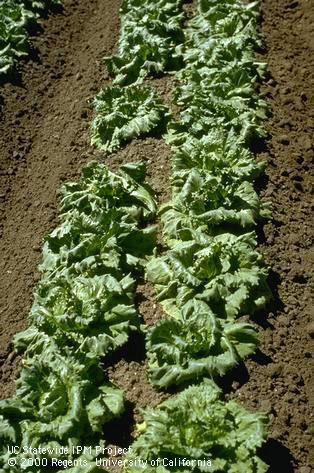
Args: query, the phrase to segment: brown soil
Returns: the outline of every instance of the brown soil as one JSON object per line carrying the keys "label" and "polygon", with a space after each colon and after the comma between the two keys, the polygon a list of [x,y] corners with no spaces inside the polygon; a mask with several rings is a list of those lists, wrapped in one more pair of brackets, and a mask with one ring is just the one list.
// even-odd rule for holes
{"label": "brown soil", "polygon": [[42,238],[55,226],[57,211],[57,191],[63,181],[73,177],[88,158],[88,130],[91,112],[88,104],[99,88],[103,72],[99,60],[106,54],[110,54],[117,39],[119,24],[118,14],[119,2],[115,0],[92,0],[88,1],[66,0],[64,10],[40,22],[45,33],[32,39],[34,49],[30,59],[21,68],[21,75],[12,83],[5,83],[1,89],[2,102],[0,132],[2,154],[0,175],[1,227],[0,295],[1,321],[0,333],[1,397],[8,397],[14,391],[14,380],[19,364],[12,350],[12,336],[27,325],[27,317],[31,304],[33,286],[40,275],[35,271],[39,262]]}
{"label": "brown soil", "polygon": [[[0,357],[1,399],[12,395],[20,361],[13,351],[12,336],[27,326],[27,317],[32,301],[32,290],[39,277],[36,268],[39,262],[42,238],[57,224],[58,190],[63,181],[77,177],[82,164],[91,159],[103,159],[114,169],[124,162],[143,159],[147,162],[149,182],[156,191],[159,203],[169,198],[169,148],[158,137],[136,140],[107,159],[90,148],[88,128],[92,115],[90,103],[95,94],[107,82],[100,59],[113,51],[119,33],[118,0],[65,0],[65,9],[40,22],[44,33],[33,38],[34,49],[31,59],[22,64],[20,77],[0,87],[3,100],[0,134],[2,152],[0,178],[1,241],[0,282]],[[270,411],[269,440],[261,453],[273,473],[311,473],[314,462],[310,455],[310,443],[313,426],[311,419],[314,389],[311,379],[314,329],[310,299],[311,265],[311,190],[310,173],[313,156],[313,67],[314,31],[310,21],[314,14],[314,5],[308,1],[264,0],[262,29],[266,42],[266,51],[262,57],[268,63],[271,77],[263,87],[273,114],[266,126],[271,136],[267,150],[259,150],[260,157],[268,161],[267,179],[258,183],[263,198],[273,201],[274,220],[260,231],[260,247],[272,269],[270,281],[275,296],[269,314],[259,314],[256,319],[261,331],[260,353],[229,376],[223,383],[229,392],[228,396],[236,398],[249,408]],[[166,396],[154,391],[147,382],[145,372],[145,353],[143,336],[136,336],[131,339],[127,347],[106,361],[109,377],[125,390],[128,402],[125,416],[111,427],[108,437],[113,445],[128,446],[131,440],[135,421],[140,419],[139,408],[157,404]],[[160,308],[155,302],[153,289],[143,282],[138,287],[139,309],[146,323],[152,326],[161,316]],[[169,100],[173,77],[151,81],[165,99]]]}
{"label": "brown soil", "polygon": [[261,183],[263,198],[273,201],[273,221],[264,227],[260,248],[271,268],[270,283],[275,297],[269,315],[261,314],[255,319],[260,325],[261,336],[260,353],[246,364],[247,371],[241,370],[238,381],[233,383],[232,395],[249,407],[271,412],[269,428],[270,439],[263,451],[264,458],[271,466],[271,473],[285,472],[310,473],[314,471],[313,423],[314,388],[312,375],[314,371],[313,354],[313,339],[314,333],[313,304],[311,300],[313,257],[313,228],[311,218],[313,207],[313,182],[311,174],[314,154],[314,98],[313,94],[314,58],[314,3],[305,1],[264,0],[262,30],[266,44],[266,51],[263,58],[267,63],[271,77],[263,88],[273,115],[266,125],[270,138],[267,149],[260,155],[270,163],[267,170],[267,184]]}

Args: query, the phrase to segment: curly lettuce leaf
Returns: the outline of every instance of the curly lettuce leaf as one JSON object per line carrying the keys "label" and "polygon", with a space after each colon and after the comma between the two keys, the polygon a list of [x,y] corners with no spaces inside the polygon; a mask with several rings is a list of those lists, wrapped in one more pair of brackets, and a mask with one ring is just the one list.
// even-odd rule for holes
{"label": "curly lettuce leaf", "polygon": [[[152,472],[156,472],[156,466],[151,466],[151,462],[157,458],[166,459],[165,465],[160,465],[157,470],[161,473],[174,472],[201,472],[212,471],[217,472],[226,471],[234,473],[263,473],[267,472],[267,467],[257,455],[257,450],[264,443],[266,416],[261,413],[251,413],[234,401],[224,402],[221,398],[221,392],[212,381],[205,380],[202,384],[188,388],[172,399],[165,401],[155,409],[149,408],[144,411],[144,423],[138,427],[140,432],[138,439],[132,444],[132,451],[127,457],[128,461],[124,470],[127,473]],[[184,459],[190,462],[194,460],[194,468],[177,465]],[[135,463],[137,457],[147,461],[147,465],[142,467]]]}
{"label": "curly lettuce leaf", "polygon": [[[30,363],[26,363],[17,382],[17,388],[16,395],[11,399],[0,401],[0,419],[1,423],[0,436],[2,440],[0,450],[0,466],[5,467],[3,471],[12,473],[18,470],[8,468],[7,460],[10,455],[7,448],[7,444],[19,445],[20,449],[16,459],[17,465],[21,466],[21,461],[25,453],[22,447],[43,448],[51,448],[51,453],[44,454],[44,458],[58,457],[61,446],[68,447],[69,453],[65,456],[67,460],[73,460],[79,456],[78,452],[72,451],[73,446],[82,445],[82,439],[88,445],[94,446],[99,445],[100,437],[108,422],[121,415],[124,409],[123,392],[109,383],[104,383],[102,370],[96,366],[85,366],[72,357],[62,357],[59,353],[47,353],[34,357]],[[95,457],[95,451],[90,451],[85,459],[89,460],[89,467],[80,471],[91,471],[92,461]],[[41,467],[34,470],[31,466],[24,471],[42,471]]]}
{"label": "curly lettuce leaf", "polygon": [[147,337],[148,373],[151,381],[157,388],[166,388],[174,384],[178,385],[188,382],[196,382],[205,377],[217,377],[225,374],[249,355],[255,352],[257,341],[257,333],[252,324],[225,322],[216,318],[209,308],[206,303],[194,299],[185,304],[180,313],[180,318],[163,320],[149,330]]}
{"label": "curly lettuce leaf", "polygon": [[22,1],[18,0],[2,0],[0,3],[0,75],[8,73],[16,64],[19,58],[28,54],[29,47],[28,36],[28,28],[30,24],[35,22],[40,13],[54,4],[61,4],[60,0],[39,0],[41,1],[26,0]]}
{"label": "curly lettuce leaf", "polygon": [[63,278],[41,281],[35,292],[35,298],[31,312],[31,322],[36,326],[37,330],[32,327],[16,336],[14,340],[16,349],[21,352],[27,350],[27,355],[38,353],[44,350],[48,339],[55,342],[60,352],[71,349],[72,353],[82,353],[86,356],[92,358],[103,356],[127,342],[130,332],[139,329],[140,319],[134,305],[135,280],[129,276],[125,276],[120,282],[111,275],[106,275],[90,277],[77,277],[72,280]]}
{"label": "curly lettuce leaf", "polygon": [[175,70],[182,66],[182,44],[184,40],[183,25],[184,16],[181,0],[157,0],[153,2],[141,0],[124,0],[121,9],[121,31],[118,48],[118,53],[110,57],[103,58],[109,73],[114,79],[114,83],[123,86],[142,82],[147,75],[158,75],[163,72]]}
{"label": "curly lettuce leaf", "polygon": [[208,303],[211,309],[218,318],[224,318],[233,319],[241,315],[253,312],[263,307],[270,298],[270,291],[267,284],[267,269],[264,264],[262,255],[253,249],[255,242],[253,233],[237,236],[227,233],[212,237],[194,232],[195,240],[177,243],[165,256],[152,258],[147,265],[147,279],[155,285],[158,298],[167,314],[177,318],[180,308],[190,299],[195,297]]}
{"label": "curly lettuce leaf", "polygon": [[91,131],[91,144],[104,151],[109,152],[115,151],[123,144],[134,138],[145,135],[154,130],[158,129],[162,129],[168,116],[168,109],[161,101],[154,90],[148,87],[140,86],[131,86],[126,88],[114,87],[109,87],[99,92],[95,99],[95,103],[96,116],[92,124]]}

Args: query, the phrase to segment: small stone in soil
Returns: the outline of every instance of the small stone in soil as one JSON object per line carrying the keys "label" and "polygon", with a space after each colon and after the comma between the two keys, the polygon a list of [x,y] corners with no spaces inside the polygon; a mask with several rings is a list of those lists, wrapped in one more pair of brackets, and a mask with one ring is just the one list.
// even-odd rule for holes
{"label": "small stone in soil", "polygon": [[310,322],[312,323],[308,324],[307,329],[308,335],[312,338],[314,338],[314,322]]}

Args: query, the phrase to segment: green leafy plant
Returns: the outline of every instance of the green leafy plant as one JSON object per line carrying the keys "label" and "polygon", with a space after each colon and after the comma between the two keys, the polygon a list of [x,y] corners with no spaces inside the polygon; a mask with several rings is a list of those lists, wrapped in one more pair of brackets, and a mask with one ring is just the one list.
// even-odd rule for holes
{"label": "green leafy plant", "polygon": [[[22,459],[27,457],[24,447],[47,449],[46,453],[42,456],[47,459],[60,457],[61,448],[68,448],[68,453],[63,456],[69,461],[79,456],[73,447],[82,445],[83,438],[87,445],[99,445],[99,437],[108,422],[122,413],[124,409],[123,392],[109,383],[104,384],[102,370],[95,365],[91,366],[82,365],[74,358],[69,357],[65,358],[56,353],[54,354],[45,353],[34,358],[31,363],[25,365],[17,382],[17,389],[16,394],[13,398],[0,402],[0,420],[1,424],[0,435],[1,440],[0,455],[0,464],[4,472],[16,473],[20,471]],[[11,467],[7,460],[11,455],[7,448],[8,444],[19,445],[20,449],[16,457],[16,467]],[[91,471],[92,461],[96,455],[92,450],[80,458],[85,460],[88,467],[83,472]],[[27,472],[40,472],[45,469],[29,462],[25,462]]]}
{"label": "green leafy plant", "polygon": [[[266,415],[259,413],[251,413],[234,401],[224,402],[221,398],[221,392],[213,382],[206,380],[202,384],[188,388],[174,398],[164,402],[154,409],[148,408],[143,413],[145,423],[138,425],[139,436],[132,446],[132,452],[128,455],[125,469],[125,473],[154,472],[166,473],[171,472],[228,472],[263,473],[267,471],[267,467],[257,455],[257,450],[263,443],[265,439],[264,427],[266,420]],[[148,463],[144,465],[136,463],[139,458]],[[157,459],[161,459],[157,468]]]}
{"label": "green leafy plant", "polygon": [[20,57],[27,55],[29,47],[27,29],[30,23],[35,23],[40,12],[55,4],[61,4],[60,0],[37,1],[27,0],[23,1],[13,0],[2,0],[0,4],[0,74],[5,74],[13,68]]}
{"label": "green leafy plant", "polygon": [[193,241],[179,242],[162,257],[152,258],[147,266],[147,278],[155,285],[158,298],[167,314],[173,317],[178,318],[181,307],[190,299],[195,297],[208,303],[211,309],[218,318],[227,318],[232,320],[236,317],[252,312],[263,307],[271,295],[266,282],[267,270],[263,263],[262,256],[252,248],[254,244],[254,234],[246,234],[238,237],[232,234],[224,234],[218,235],[214,238],[195,232]]}
{"label": "green leafy plant", "polygon": [[109,72],[114,78],[114,83],[120,85],[128,85],[140,82],[148,75],[158,75],[164,71],[173,71],[182,65],[182,55],[180,47],[184,40],[182,26],[184,18],[181,0],[157,0],[153,2],[144,0],[124,0],[120,11],[121,15],[121,32],[117,54],[104,59]]}
{"label": "green leafy plant", "polygon": [[33,325],[27,330],[15,336],[15,347],[20,351],[27,350],[27,354],[40,353],[50,347],[54,351],[76,354],[84,353],[84,356],[97,359],[102,356],[126,343],[131,331],[139,330],[140,320],[134,305],[135,280],[128,275],[120,281],[108,274],[88,278],[79,276],[68,280],[62,277],[51,280],[44,280],[36,289],[35,298],[30,317]]}
{"label": "green leafy plant", "polygon": [[164,234],[167,239],[171,238],[184,240],[191,238],[191,230],[197,230],[206,231],[210,234],[214,234],[218,231],[221,232],[223,228],[238,227],[242,230],[246,228],[250,229],[262,218],[269,216],[268,206],[261,203],[252,183],[245,181],[240,181],[235,177],[235,173],[229,172],[230,167],[212,173],[195,168],[191,170],[176,172],[173,177],[173,198],[160,208],[161,219],[164,225]]}
{"label": "green leafy plant", "polygon": [[[83,177],[81,181],[65,185],[61,202],[61,225],[54,230],[45,240],[43,251],[43,261],[39,268],[46,277],[53,277],[57,272],[68,277],[76,275],[91,276],[105,274],[109,274],[120,279],[130,272],[131,268],[141,267],[145,260],[145,256],[151,252],[155,245],[155,227],[140,228],[152,218],[156,209],[156,205],[151,191],[148,186],[142,184],[145,174],[145,166],[141,163],[134,163],[122,166],[120,174],[112,173],[106,166],[93,162],[83,169]],[[142,245],[138,246],[140,240]]]}
{"label": "green leafy plant", "polygon": [[[246,181],[252,181],[257,177],[261,175],[265,168],[265,162],[261,161],[257,162],[251,152],[244,146],[244,142],[232,130],[228,131],[213,127],[210,131],[199,139],[192,136],[187,137],[185,133],[179,134],[174,134],[168,133],[166,137],[169,143],[174,149],[173,164],[174,172],[183,171],[195,168],[206,171],[210,173],[220,175],[227,172],[232,174],[233,178],[239,182]],[[177,188],[177,180],[173,178],[174,187]],[[183,188],[181,183],[180,188]]]}
{"label": "green leafy plant", "polygon": [[91,144],[105,151],[111,152],[117,149],[124,143],[134,138],[145,135],[154,130],[158,129],[162,129],[168,116],[167,108],[161,101],[152,88],[141,86],[132,86],[127,88],[109,87],[101,91],[95,98],[95,104],[96,116],[93,122],[91,132]]}
{"label": "green leafy plant", "polygon": [[82,179],[78,182],[66,184],[63,189],[61,224],[46,239],[43,251],[43,261],[40,267],[44,277],[36,289],[31,315],[32,325],[24,332],[17,335],[15,339],[16,348],[20,351],[26,351],[27,356],[33,356],[49,349],[53,352],[63,353],[65,357],[70,353],[96,360],[125,343],[130,332],[139,328],[140,319],[134,305],[135,277],[145,264],[147,255],[152,254],[155,245],[156,235],[156,227],[139,228],[154,215],[156,207],[151,191],[147,186],[141,184],[145,175],[145,169],[142,163],[135,163],[122,167],[120,174],[113,173],[103,165],[94,162],[84,167]]}
{"label": "green leafy plant", "polygon": [[[61,225],[46,238],[41,269],[43,276],[36,290],[28,329],[15,337],[15,345],[19,352],[25,351],[24,367],[17,382],[17,392],[13,398],[0,402],[0,469],[6,473],[18,473],[25,455],[24,447],[51,449],[44,456],[44,460],[55,458],[66,461],[72,473],[95,473],[101,471],[95,464],[96,450],[92,448],[81,454],[74,447],[83,445],[94,446],[105,444],[102,437],[108,423],[123,412],[123,396],[121,391],[106,381],[100,366],[100,358],[127,342],[130,331],[139,329],[140,320],[134,304],[135,286],[135,276],[142,270],[148,255],[152,254],[155,243],[155,228],[142,229],[142,225],[149,223],[155,212],[156,206],[151,189],[144,183],[145,167],[143,163],[134,163],[123,166],[119,173],[112,173],[106,166],[92,161],[83,170],[81,180],[65,184],[61,204]],[[30,473],[42,473],[47,465],[25,461],[26,471]],[[13,467],[7,461],[10,454],[7,448],[9,442],[20,447]],[[51,471],[62,471],[55,465],[49,464]],[[62,456],[59,452],[61,448],[69,449]]]}
{"label": "green leafy plant", "polygon": [[182,307],[179,318],[162,320],[154,327],[150,329],[147,337],[148,373],[153,384],[159,388],[165,388],[174,384],[178,385],[193,381],[199,381],[204,377],[214,377],[221,376],[234,367],[240,362],[255,351],[257,343],[257,333],[252,325],[245,323],[235,323],[218,320],[205,302],[192,299]]}

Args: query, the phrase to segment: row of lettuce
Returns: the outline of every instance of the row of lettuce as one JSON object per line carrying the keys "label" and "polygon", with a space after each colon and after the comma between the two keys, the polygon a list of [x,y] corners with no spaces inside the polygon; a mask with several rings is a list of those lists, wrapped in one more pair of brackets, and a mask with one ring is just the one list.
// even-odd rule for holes
{"label": "row of lettuce", "polygon": [[[123,392],[108,381],[101,366],[103,358],[127,342],[130,333],[140,329],[141,320],[135,305],[136,280],[143,275],[143,267],[156,246],[156,227],[150,223],[155,219],[156,205],[152,191],[145,183],[145,164],[135,163],[122,166],[118,173],[113,173],[104,164],[90,163],[83,171],[80,181],[66,184],[62,190],[60,224],[45,240],[40,268],[42,278],[35,290],[29,328],[14,338],[15,348],[24,358],[15,396],[0,403],[0,472],[7,473],[57,471],[69,470],[73,473],[93,473],[103,470],[94,463],[100,448],[106,445],[104,438],[112,420],[122,415],[125,407]],[[104,91],[97,99],[100,112],[105,118],[112,108],[112,128],[109,121],[102,124],[101,132],[112,134],[111,145],[108,150],[112,151],[135,132],[140,134],[143,126],[146,132],[165,119],[167,108],[156,100],[156,96],[150,89],[137,90],[143,103],[143,116],[153,103],[155,111],[148,117],[130,124],[123,119],[123,112],[136,114],[132,90],[125,90],[122,98],[119,93]],[[24,15],[23,27],[27,25],[26,17],[31,18],[27,5],[21,2],[16,6],[15,21]],[[8,53],[13,43],[12,39],[2,60],[12,59],[6,70],[13,65],[18,54]],[[14,4],[7,2],[11,14],[2,17],[8,25]],[[33,2],[32,8],[41,9],[45,5]],[[117,131],[126,123],[125,136]]]}
{"label": "row of lettuce", "polygon": [[[153,283],[166,317],[154,327],[146,329],[149,379],[158,390],[173,387],[182,391],[156,408],[143,411],[144,421],[138,428],[140,434],[125,460],[124,471],[128,473],[151,472],[166,473],[170,471],[264,472],[268,468],[256,455],[265,438],[265,414],[250,413],[234,401],[225,401],[215,381],[257,349],[257,332],[251,324],[236,319],[262,308],[270,296],[266,281],[267,273],[262,257],[256,250],[255,226],[259,220],[269,216],[269,208],[261,203],[254,189],[254,179],[264,170],[249,150],[252,140],[262,135],[260,123],[265,116],[265,105],[256,92],[256,80],[263,76],[264,66],[254,60],[253,49],[260,43],[256,31],[258,3],[245,4],[238,0],[201,0],[188,27],[184,28],[185,17],[181,0],[124,0],[121,9],[121,35],[117,54],[105,60],[115,85],[102,90],[95,99],[96,116],[91,129],[92,144],[110,154],[126,142],[153,131],[162,132],[167,125],[166,140],[173,149],[172,198],[159,209],[167,249],[162,256],[156,254],[155,200],[152,191],[146,183],[144,163],[127,164],[115,175],[103,164],[92,163],[84,169],[81,181],[64,185],[61,207],[61,223],[45,240],[41,270],[42,278],[34,294],[30,328],[14,338],[17,350],[24,353],[24,364],[14,398],[0,402],[1,427],[0,470],[7,473],[27,472],[60,471],[65,467],[73,473],[92,473],[101,471],[95,463],[96,448],[81,453],[78,445],[103,446],[107,424],[124,411],[123,392],[105,380],[101,365],[102,358],[125,343],[131,331],[140,329],[140,320],[134,301],[136,282],[145,268],[147,279]],[[146,76],[175,71],[179,83],[173,100],[181,111],[179,120],[170,122],[170,112],[151,88],[142,84]],[[43,458],[49,465],[34,462],[34,454],[23,454],[23,447],[46,448]],[[10,465],[8,445],[17,445],[21,448]],[[54,463],[56,457],[68,463]]]}
{"label": "row of lettuce", "polygon": [[27,55],[29,51],[28,31],[30,27],[36,23],[39,17],[49,8],[54,5],[60,5],[62,0],[1,0],[0,5],[0,75],[7,73],[12,70],[20,58]]}
{"label": "row of lettuce", "polygon": [[[182,391],[174,398],[144,412],[144,423],[138,427],[140,433],[127,460],[141,458],[147,461],[144,471],[187,471],[264,472],[268,468],[256,454],[265,439],[266,416],[262,413],[249,413],[236,403],[221,401],[221,392],[214,382],[256,351],[259,336],[254,326],[238,319],[263,308],[271,296],[267,283],[267,270],[262,256],[256,249],[256,224],[271,215],[269,205],[261,202],[254,188],[254,181],[263,172],[264,163],[256,161],[250,149],[252,142],[263,137],[261,122],[266,116],[266,105],[257,91],[256,82],[263,77],[265,65],[254,60],[254,49],[261,44],[256,30],[259,11],[258,2],[248,4],[238,0],[199,0],[196,12],[184,31],[184,42],[179,32],[184,18],[178,8],[181,2],[160,0],[156,3],[134,0],[123,3],[122,11],[122,33],[118,55],[105,60],[116,84],[126,88],[111,87],[100,93],[96,100],[97,117],[94,122],[92,142],[109,153],[126,141],[164,125],[161,118],[157,122],[152,119],[163,113],[159,99],[147,101],[144,96],[154,97],[141,83],[150,74],[175,71],[178,84],[174,96],[174,104],[181,110],[179,119],[168,123],[165,139],[172,149],[172,199],[160,207],[159,214],[163,228],[163,240],[167,247],[163,255],[153,255],[146,267],[146,278],[155,286],[157,297],[164,310],[165,318],[147,331],[148,376],[157,389],[178,388]],[[124,471],[132,473],[143,471],[141,466],[126,466]],[[115,110],[122,112],[123,122],[116,127]],[[159,458],[173,459],[173,464],[159,465]],[[112,106],[112,97],[118,97],[122,108]],[[133,95],[133,105],[129,106],[127,98]],[[167,46],[167,50],[157,47],[160,43]],[[164,17],[169,11],[173,19]],[[179,463],[184,457],[188,463]],[[100,104],[102,97],[106,106]]]}
{"label": "row of lettuce", "polygon": [[264,307],[270,295],[266,280],[267,272],[261,254],[256,251],[256,236],[254,228],[259,220],[269,216],[269,206],[261,203],[254,189],[254,179],[263,169],[263,163],[257,163],[248,148],[253,139],[257,139],[261,136],[260,122],[265,116],[265,104],[255,89],[255,83],[260,71],[260,65],[254,64],[253,48],[256,44],[256,4],[245,5],[238,1],[212,1],[200,1],[198,10],[187,28],[184,58],[185,68],[177,74],[179,84],[175,92],[175,104],[181,108],[180,119],[169,124],[166,140],[173,149],[172,199],[161,207],[159,212],[163,226],[163,239],[169,247],[165,254],[151,259],[147,267],[147,277],[156,286],[157,296],[167,316],[148,336],[148,351],[151,379],[159,388],[190,381],[198,381],[205,376],[214,377],[223,375],[256,349],[257,333],[251,324],[238,322],[238,318]]}
{"label": "row of lettuce", "polygon": [[[103,438],[108,422],[120,415],[124,409],[123,392],[108,382],[101,367],[101,361],[105,355],[123,345],[131,332],[139,328],[140,320],[134,302],[134,294],[136,279],[143,270],[143,261],[155,248],[156,228],[149,224],[155,213],[156,205],[150,189],[143,183],[145,168],[141,163],[126,165],[117,173],[110,172],[106,166],[93,162],[84,168],[81,180],[64,185],[61,206],[61,223],[45,240],[41,268],[42,278],[34,294],[34,301],[30,316],[30,327],[15,337],[15,348],[24,355],[23,367],[17,383],[16,396],[0,402],[0,471],[14,473],[21,472],[62,471],[66,460],[67,469],[74,473],[103,471],[95,466],[96,451],[92,449],[81,453],[80,446],[99,446],[104,444]],[[34,449],[31,453],[28,448],[36,449],[41,448],[44,454],[38,455]],[[18,450],[12,456],[13,446],[19,446]]]}

